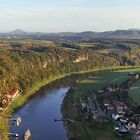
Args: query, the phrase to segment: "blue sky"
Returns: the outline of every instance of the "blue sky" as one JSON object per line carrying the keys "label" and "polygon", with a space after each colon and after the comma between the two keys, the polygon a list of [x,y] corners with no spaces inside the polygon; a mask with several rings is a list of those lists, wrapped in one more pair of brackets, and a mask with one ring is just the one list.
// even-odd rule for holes
{"label": "blue sky", "polygon": [[136,28],[140,28],[140,0],[0,0],[0,31],[11,31],[18,28],[28,31],[51,32],[62,32],[73,31],[77,32],[84,31],[102,31],[120,29]]}

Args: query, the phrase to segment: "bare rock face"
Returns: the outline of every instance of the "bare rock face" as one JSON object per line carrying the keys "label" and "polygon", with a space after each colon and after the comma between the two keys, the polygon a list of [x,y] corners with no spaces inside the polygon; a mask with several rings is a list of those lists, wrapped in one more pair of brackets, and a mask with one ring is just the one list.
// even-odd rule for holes
{"label": "bare rock face", "polygon": [[80,63],[80,62],[89,60],[88,54],[84,54],[86,55],[82,55],[77,58],[72,62],[74,63]]}
{"label": "bare rock face", "polygon": [[42,66],[43,68],[47,68],[48,64],[48,63],[49,62],[45,61]]}

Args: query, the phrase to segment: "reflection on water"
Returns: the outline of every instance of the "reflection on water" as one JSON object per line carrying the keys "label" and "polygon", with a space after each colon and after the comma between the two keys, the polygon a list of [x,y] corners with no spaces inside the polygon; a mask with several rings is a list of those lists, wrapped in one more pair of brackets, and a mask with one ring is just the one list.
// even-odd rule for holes
{"label": "reflection on water", "polygon": [[[81,75],[75,75],[60,79],[48,85],[43,87],[38,91],[36,92],[35,96],[32,97],[30,101],[13,115],[13,117],[20,116],[22,117],[22,122],[20,126],[16,127],[11,125],[10,128],[10,132],[17,132],[19,135],[19,140],[23,139],[24,132],[29,128],[30,128],[32,132],[32,136],[31,140],[67,140],[66,130],[63,126],[63,122],[54,122],[54,118],[60,119],[62,116],[60,109],[61,108],[61,104],[65,94],[69,89],[72,85],[76,84],[76,81],[79,80],[84,79],[90,75],[92,74],[83,74]],[[10,140],[15,140],[15,138],[10,138]]]}

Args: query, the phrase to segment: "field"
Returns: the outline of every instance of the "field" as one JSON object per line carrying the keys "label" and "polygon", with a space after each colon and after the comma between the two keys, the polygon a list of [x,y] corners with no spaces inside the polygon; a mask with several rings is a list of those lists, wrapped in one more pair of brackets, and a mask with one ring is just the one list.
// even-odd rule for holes
{"label": "field", "polygon": [[73,135],[76,135],[76,138],[70,138],[70,140],[130,140],[129,137],[130,136],[124,137],[120,137],[114,134],[116,133],[113,133],[113,124],[111,123],[104,123],[94,122],[89,123],[91,124],[86,124],[86,125],[82,123],[77,123],[72,126],[71,129],[74,129],[74,132],[77,133]]}
{"label": "field", "polygon": [[91,90],[98,90],[102,88],[108,84],[110,83],[115,84],[120,84],[127,79],[128,79],[129,75],[128,76],[128,72],[118,71],[114,72],[109,72],[97,74],[96,76],[92,76],[85,80],[80,82],[79,87],[80,90],[82,91],[86,90],[84,91]]}
{"label": "field", "polygon": [[17,39],[9,40],[3,39],[5,40],[0,40],[0,49],[22,49],[35,47],[35,48],[39,46],[42,47],[40,46],[44,47],[46,46],[51,47],[55,47],[55,43],[53,41],[43,40],[28,39],[19,40]]}
{"label": "field", "polygon": [[129,96],[130,98],[133,102],[135,106],[140,106],[140,80],[137,81],[137,82],[133,84],[129,90]]}
{"label": "field", "polygon": [[[119,84],[119,85],[125,81],[131,76],[127,75],[130,73],[128,72],[136,71],[134,72],[140,71],[140,69],[132,69],[134,70],[128,69],[130,70],[120,70],[112,72],[108,72],[102,73],[95,75],[92,76],[87,79],[84,80],[80,82],[76,90],[76,93],[77,91],[78,95],[83,96],[83,97],[91,91],[95,90],[96,91],[101,89],[106,86],[106,85],[110,83],[111,85],[111,83],[114,84]],[[80,94],[81,92],[81,95]]]}
{"label": "field", "polygon": [[[111,83],[116,84],[120,84],[127,80],[129,77],[129,72],[134,71],[139,71],[139,69],[135,70],[123,70],[111,72],[106,72],[93,75],[87,79],[84,80],[79,82],[76,86],[72,88],[65,98],[63,104],[62,108],[63,116],[67,118],[77,119],[78,113],[75,106],[74,108],[74,106],[80,99],[84,99],[86,97],[84,96],[89,96],[91,92],[102,89],[104,87],[108,84]],[[116,136],[113,132],[113,125],[111,122],[101,123],[93,121],[89,122],[77,122],[74,124],[69,125],[65,127],[68,127],[68,135],[70,139],[71,140],[115,140],[129,140],[129,135],[126,137],[120,137]]]}

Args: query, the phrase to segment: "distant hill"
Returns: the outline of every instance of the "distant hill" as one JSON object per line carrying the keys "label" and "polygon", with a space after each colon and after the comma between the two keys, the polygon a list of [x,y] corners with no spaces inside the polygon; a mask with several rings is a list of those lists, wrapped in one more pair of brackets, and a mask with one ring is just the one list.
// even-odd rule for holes
{"label": "distant hill", "polygon": [[75,40],[88,40],[100,38],[107,39],[140,39],[140,30],[138,29],[131,29],[129,30],[119,30],[113,31],[99,32],[95,32],[89,31],[78,33],[60,33],[54,34],[56,33],[49,34],[45,34],[41,35],[42,38],[55,39],[60,39]]}
{"label": "distant hill", "polygon": [[54,33],[45,33],[37,32],[39,33],[26,32],[20,29],[17,29],[17,30],[7,33],[0,33],[0,37],[6,37],[10,35],[13,36],[17,36],[19,38],[20,35],[21,39],[24,35],[24,38],[28,38],[29,36],[33,38],[45,39],[56,40],[62,39],[67,40],[75,41],[88,40],[100,38],[107,39],[140,39],[140,29],[136,29],[122,30],[111,31],[101,32],[96,32],[88,31],[79,33],[71,32]]}
{"label": "distant hill", "polygon": [[13,31],[8,33],[8,34],[13,35],[26,35],[28,33],[20,29],[17,29]]}

